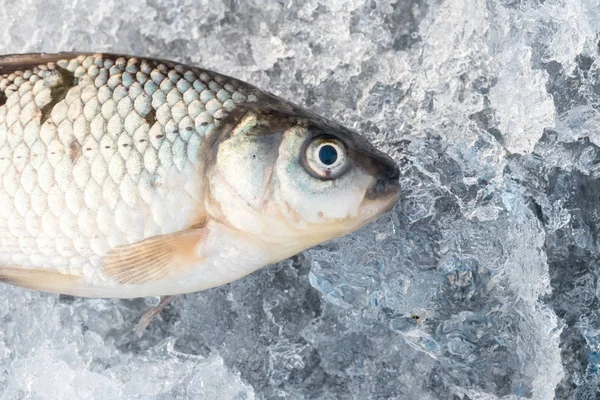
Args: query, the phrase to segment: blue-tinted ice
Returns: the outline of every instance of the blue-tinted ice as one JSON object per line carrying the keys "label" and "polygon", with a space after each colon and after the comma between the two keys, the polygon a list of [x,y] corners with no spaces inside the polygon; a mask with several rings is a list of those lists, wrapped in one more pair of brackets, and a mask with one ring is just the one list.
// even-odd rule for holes
{"label": "blue-tinted ice", "polygon": [[327,244],[222,288],[179,298],[158,317],[139,340],[131,330],[148,305],[145,301],[73,299],[2,286],[0,293],[0,398],[134,399],[202,398],[257,399],[437,399],[596,398],[600,381],[600,81],[600,4],[595,0],[335,0],[258,1],[214,0],[79,1],[35,0],[17,3],[0,0],[0,53],[70,50],[123,52],[177,60],[210,68],[246,80],[361,131],[400,163],[404,196],[392,213],[358,233]]}

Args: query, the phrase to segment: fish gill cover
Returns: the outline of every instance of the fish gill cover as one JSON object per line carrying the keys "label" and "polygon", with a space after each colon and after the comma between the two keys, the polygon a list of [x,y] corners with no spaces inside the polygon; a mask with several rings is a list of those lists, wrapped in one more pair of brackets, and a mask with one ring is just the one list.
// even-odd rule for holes
{"label": "fish gill cover", "polygon": [[403,197],[392,213],[356,234],[334,241],[224,287],[178,298],[138,339],[131,331],[147,304],[143,301],[85,299],[43,294],[4,285],[0,293],[0,391],[3,399],[23,398],[100,399],[129,398],[324,398],[514,399],[595,398],[600,381],[599,243],[598,230],[600,195],[600,86],[598,52],[600,5],[595,0],[545,1],[474,0],[322,1],[235,1],[181,0],[129,2],[122,0],[64,2],[35,0],[26,4],[0,0],[0,54],[59,50],[106,51],[171,59],[208,68],[248,81],[360,131],[401,164]]}

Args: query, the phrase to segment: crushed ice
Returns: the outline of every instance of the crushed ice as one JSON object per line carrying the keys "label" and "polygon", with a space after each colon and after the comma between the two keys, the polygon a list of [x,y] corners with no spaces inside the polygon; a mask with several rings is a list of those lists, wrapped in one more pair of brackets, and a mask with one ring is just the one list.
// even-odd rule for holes
{"label": "crushed ice", "polygon": [[63,2],[35,0],[18,5],[1,0],[0,53],[69,50],[97,50],[148,55],[201,65],[247,80],[363,132],[401,163],[404,197],[392,213],[358,233],[324,245],[222,288],[178,298],[150,327],[140,340],[131,331],[147,304],[143,301],[72,299],[3,286],[0,296],[0,390],[2,399],[55,397],[67,399],[98,398],[421,398],[494,399],[592,397],[600,381],[600,303],[598,230],[600,189],[600,137],[598,132],[600,97],[598,50],[600,6],[595,0],[545,1],[478,0],[322,1],[197,1],[183,0],[128,2],[123,0],[79,1],[66,9]]}

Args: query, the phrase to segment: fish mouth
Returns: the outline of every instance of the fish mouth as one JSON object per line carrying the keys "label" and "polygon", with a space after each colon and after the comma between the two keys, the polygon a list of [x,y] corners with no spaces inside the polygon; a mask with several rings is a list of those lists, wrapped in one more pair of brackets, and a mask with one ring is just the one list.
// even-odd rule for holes
{"label": "fish mouth", "polygon": [[401,194],[400,183],[396,180],[379,180],[370,187],[365,194],[362,206],[363,213],[363,217],[366,223],[370,222],[376,219],[381,215],[385,214],[391,211],[399,200]]}
{"label": "fish mouth", "polygon": [[387,199],[387,206],[383,209],[382,213],[386,213],[390,211],[395,205],[398,201],[401,193],[400,189],[400,185],[398,181],[389,184],[384,191],[383,197]]}
{"label": "fish mouth", "polygon": [[390,159],[386,159],[387,162],[379,164],[379,173],[376,178],[374,183],[368,188],[365,194],[365,200],[375,206],[379,215],[389,212],[395,205],[399,199],[401,193],[399,180],[400,176],[400,172],[398,166]]}
{"label": "fish mouth", "polygon": [[397,203],[401,194],[399,182],[390,182],[384,189],[380,189],[375,199],[365,196],[361,206],[361,221],[360,226],[363,226],[378,219],[382,215],[386,214],[392,210]]}
{"label": "fish mouth", "polygon": [[374,183],[367,191],[365,195],[368,200],[380,200],[390,198],[395,198],[399,197],[400,187],[399,179],[400,175],[399,169],[395,163],[389,163],[382,167],[382,171],[378,175]]}

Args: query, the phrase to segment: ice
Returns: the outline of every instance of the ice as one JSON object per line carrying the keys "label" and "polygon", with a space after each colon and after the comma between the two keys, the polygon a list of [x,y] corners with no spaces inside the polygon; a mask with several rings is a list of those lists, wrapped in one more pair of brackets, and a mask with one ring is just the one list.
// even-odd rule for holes
{"label": "ice", "polygon": [[600,5],[596,0],[453,0],[249,1],[215,0],[78,1],[34,0],[18,3],[0,0],[0,53],[70,50],[123,52],[177,60],[206,67],[244,79],[360,131],[399,161],[403,198],[390,214],[353,235],[330,242],[221,288],[177,298],[139,338],[132,330],[150,302],[84,299],[50,295],[4,286],[0,293],[0,399],[126,399],[204,398],[243,399],[309,398],[438,399],[596,398],[600,384],[600,251],[599,247],[600,151],[600,67],[598,60]]}
{"label": "ice", "polygon": [[[554,117],[555,113],[553,101],[551,95],[547,93],[545,86],[549,75],[544,71],[536,71],[531,69],[531,47],[524,46],[520,49],[513,49],[498,56],[498,60],[501,65],[497,83],[490,89],[489,98],[491,107],[496,110],[496,117],[499,121],[498,128],[502,133],[506,149],[512,153],[528,154],[534,151],[535,145],[544,133],[538,127],[550,128],[554,127]],[[515,90],[516,86],[520,90]]]}

